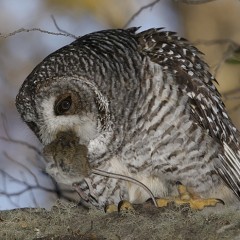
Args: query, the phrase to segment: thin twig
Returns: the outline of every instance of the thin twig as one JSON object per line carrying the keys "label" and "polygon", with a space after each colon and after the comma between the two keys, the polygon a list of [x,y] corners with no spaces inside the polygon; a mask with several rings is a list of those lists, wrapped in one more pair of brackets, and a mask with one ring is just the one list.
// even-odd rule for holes
{"label": "thin twig", "polygon": [[18,144],[23,145],[33,150],[34,151],[40,156],[44,158],[44,157],[41,151],[36,147],[32,145],[27,142],[20,140],[16,140],[11,137],[8,131],[6,124],[6,116],[2,113],[1,112],[2,123],[4,131],[7,137],[0,136],[0,138],[1,140],[9,142]]}
{"label": "thin twig", "polygon": [[72,34],[65,33],[59,32],[60,33],[52,32],[38,28],[32,28],[28,29],[24,28],[21,28],[19,29],[7,34],[4,34],[0,33],[0,38],[7,38],[11,36],[13,36],[19,33],[26,32],[32,32],[37,31],[39,32],[48,34],[53,35],[59,36],[70,37],[72,38],[73,37]]}
{"label": "thin twig", "polygon": [[136,17],[144,10],[148,8],[151,8],[159,2],[160,2],[160,0],[157,0],[153,1],[153,2],[146,5],[140,8],[137,12],[132,15],[132,16],[123,27],[124,28],[128,27],[128,26],[134,19]]}
{"label": "thin twig", "polygon": [[[43,186],[39,184],[38,180],[35,181],[35,184],[32,184],[28,182],[25,180],[21,180],[13,176],[1,169],[0,170],[0,174],[2,175],[3,179],[2,183],[3,187],[3,189],[7,189],[6,179],[8,178],[10,181],[14,182],[23,186],[24,188],[19,191],[9,193],[9,192],[5,190],[1,190],[0,193],[0,195],[5,195],[14,206],[19,207],[16,203],[11,200],[11,197],[14,197],[19,196],[25,193],[26,192],[31,191],[36,189],[56,194],[60,198],[70,201],[72,201],[72,198],[66,195],[64,195],[64,193],[68,194],[73,192],[73,190],[65,189],[61,190],[58,190],[58,195],[55,187],[53,188],[48,188]],[[37,201],[35,200],[33,199],[33,201]]]}
{"label": "thin twig", "polygon": [[[0,194],[6,194],[8,196],[14,196],[21,195],[21,193],[23,193],[31,189],[39,189],[48,192],[55,193],[55,189],[48,188],[40,185],[37,180],[37,182],[34,185],[27,182],[23,180],[21,180],[13,176],[1,169],[0,168],[0,172],[2,176],[5,176],[9,178],[11,180],[9,181],[15,182],[24,186],[25,186],[25,188],[21,190],[16,192],[10,193],[6,191],[1,191]],[[73,191],[68,191],[71,192]]]}
{"label": "thin twig", "polygon": [[4,141],[10,142],[18,144],[23,145],[31,149],[36,152],[36,153],[42,157],[43,157],[43,155],[40,150],[36,147],[32,145],[27,142],[19,140],[16,140],[14,139],[1,136],[0,135],[0,139]]}
{"label": "thin twig", "polygon": [[33,178],[35,182],[38,182],[38,180],[35,174],[25,165],[17,161],[11,157],[5,152],[3,152],[4,156],[10,161],[17,165],[18,165],[27,171]]}
{"label": "thin twig", "polygon": [[57,23],[57,22],[54,16],[52,15],[51,14],[51,18],[57,30],[62,33],[67,34],[67,35],[72,37],[72,38],[76,39],[79,38],[75,35],[66,31],[66,30],[61,29]]}

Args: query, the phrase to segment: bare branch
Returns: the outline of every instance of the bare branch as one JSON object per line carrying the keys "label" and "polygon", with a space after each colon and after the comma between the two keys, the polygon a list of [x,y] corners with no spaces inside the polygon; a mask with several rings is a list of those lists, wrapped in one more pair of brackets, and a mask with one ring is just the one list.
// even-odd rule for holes
{"label": "bare branch", "polygon": [[28,173],[32,176],[36,183],[38,180],[35,174],[25,165],[17,161],[11,157],[5,152],[3,152],[4,156],[10,161],[17,165],[21,166],[23,169],[27,170]]}
{"label": "bare branch", "polygon": [[[3,189],[5,189],[0,191],[0,195],[2,195],[6,196],[9,200],[15,207],[20,207],[10,198],[15,197],[22,195],[27,192],[31,193],[33,203],[37,206],[37,199],[33,192],[33,190],[40,190],[56,194],[58,198],[61,198],[70,201],[74,200],[72,198],[67,196],[66,194],[74,192],[72,189],[62,189],[60,190],[58,186],[54,180],[49,176],[48,176],[52,181],[53,186],[50,188],[42,186],[35,175],[28,167],[23,164],[18,162],[14,159],[10,157],[7,153],[4,152],[5,157],[9,160],[22,167],[29,174],[33,177],[34,181],[27,181],[27,180],[24,173],[21,174],[22,178],[22,180],[8,173],[1,169],[0,170],[0,175],[1,173],[3,179],[1,183],[2,183]],[[7,189],[7,185],[6,180],[8,177],[9,181],[14,182],[18,184],[24,188],[20,190],[15,192],[8,192],[6,189]]]}
{"label": "bare branch", "polygon": [[[3,177],[3,179],[9,178],[10,181],[15,182],[23,186],[24,188],[18,191],[9,193],[7,190],[0,191],[0,195],[4,195],[8,197],[10,200],[10,198],[15,196],[19,196],[31,190],[36,190],[36,189],[56,194],[56,192],[55,188],[48,188],[41,185],[40,185],[38,181],[37,181],[34,183],[30,183],[25,180],[21,180],[4,171],[5,170],[0,169],[0,173]],[[67,200],[71,200],[71,198],[69,198],[61,194],[60,196],[65,199]],[[70,193],[74,191],[72,190],[64,190],[66,189],[62,190],[67,193]],[[4,189],[7,189],[5,183],[4,187],[5,185]],[[4,182],[6,182],[5,179]]]}
{"label": "bare branch", "polygon": [[31,149],[37,153],[37,154],[43,158],[44,158],[44,157],[41,151],[36,147],[32,145],[27,142],[20,140],[16,140],[11,137],[8,132],[8,130],[6,124],[6,118],[4,114],[2,112],[1,114],[2,122],[4,131],[7,137],[0,136],[0,138],[1,140],[9,142],[18,144],[23,145]]}
{"label": "bare branch", "polygon": [[72,37],[72,38],[76,39],[79,38],[75,35],[70,33],[65,30],[61,29],[58,25],[54,16],[52,15],[51,14],[51,19],[52,19],[55,26],[58,31],[62,33],[67,34],[67,35]]}
{"label": "bare branch", "polygon": [[[162,0],[156,0],[152,2],[146,5],[145,5],[139,9],[136,13],[134,13],[131,17],[123,27],[123,28],[127,28],[129,25],[134,19],[136,17],[144,10],[148,8],[152,9],[154,5],[155,5]],[[216,0],[173,0],[176,2],[181,2],[187,4],[201,4],[211,2]]]}
{"label": "bare branch", "polygon": [[7,34],[4,34],[0,33],[0,38],[9,38],[7,37],[13,36],[19,33],[26,32],[33,32],[35,31],[48,34],[51,35],[62,36],[67,37],[71,37],[72,39],[73,35],[71,34],[59,32],[58,33],[45,30],[44,30],[40,28],[35,28],[27,29],[25,28],[21,28],[17,30]]}
{"label": "bare branch", "polygon": [[31,149],[36,152],[36,153],[42,157],[44,157],[40,150],[36,147],[32,145],[27,142],[19,140],[16,140],[14,139],[1,136],[0,137],[1,140],[9,142],[18,144],[23,145]]}
{"label": "bare branch", "polygon": [[128,27],[129,25],[134,19],[136,17],[144,10],[148,8],[152,9],[152,7],[158,3],[159,1],[160,3],[160,0],[157,0],[153,1],[153,2],[146,5],[140,8],[137,12],[132,15],[132,16],[123,27],[124,28]]}

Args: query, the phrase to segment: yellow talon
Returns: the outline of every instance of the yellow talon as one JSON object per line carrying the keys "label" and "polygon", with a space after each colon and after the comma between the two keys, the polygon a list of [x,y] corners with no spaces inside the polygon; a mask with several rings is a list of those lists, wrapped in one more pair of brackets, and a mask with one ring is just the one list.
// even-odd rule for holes
{"label": "yellow talon", "polygon": [[156,200],[158,207],[166,207],[169,203],[173,201],[173,200],[161,198],[162,199],[156,199]]}
{"label": "yellow talon", "polygon": [[123,200],[119,202],[119,203],[117,207],[115,204],[112,204],[106,205],[104,209],[106,213],[119,212],[124,212],[129,211],[133,212],[134,210],[133,206],[132,205],[129,201]]}
{"label": "yellow talon", "polygon": [[216,206],[217,203],[220,203],[224,205],[224,202],[220,199],[216,199],[212,198],[204,199],[198,198],[200,199],[192,199],[190,202],[190,206],[192,209],[201,210],[205,207],[214,206]]}
{"label": "yellow talon", "polygon": [[123,200],[119,202],[118,206],[118,210],[119,212],[128,211],[134,211],[134,209],[132,205],[129,201]]}
{"label": "yellow talon", "polygon": [[187,187],[180,182],[179,181],[175,184],[177,184],[177,188],[179,193],[179,198],[182,200],[190,200],[191,198],[191,194],[188,192]]}
{"label": "yellow talon", "polygon": [[177,182],[177,186],[179,194],[179,197],[158,199],[156,200],[158,207],[165,207],[170,203],[174,203],[178,205],[187,204],[189,204],[191,209],[200,210],[201,210],[206,207],[212,206],[216,206],[217,203],[220,203],[224,205],[224,201],[220,199],[214,198],[200,198],[199,196],[188,191],[187,187],[182,184],[181,182]]}
{"label": "yellow talon", "polygon": [[106,213],[108,213],[117,212],[118,210],[117,206],[114,204],[108,204],[110,205],[106,205],[104,209]]}

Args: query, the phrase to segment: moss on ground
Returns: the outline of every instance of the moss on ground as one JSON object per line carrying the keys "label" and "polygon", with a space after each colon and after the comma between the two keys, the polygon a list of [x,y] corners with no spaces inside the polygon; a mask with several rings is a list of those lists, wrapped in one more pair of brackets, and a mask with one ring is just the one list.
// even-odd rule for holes
{"label": "moss on ground", "polygon": [[207,240],[232,239],[240,239],[240,210],[227,207],[218,207],[210,209],[206,209],[200,212],[193,212],[187,206],[179,207],[171,206],[167,208],[158,209],[149,203],[135,207],[136,211],[128,213],[115,213],[107,214],[95,209],[87,210],[82,207],[77,207],[76,205],[60,201],[49,211],[42,209],[19,209],[4,211],[0,212],[0,239],[45,239],[65,239],[84,239],[109,239],[113,240],[122,239],[162,239],[190,240],[195,239]]}

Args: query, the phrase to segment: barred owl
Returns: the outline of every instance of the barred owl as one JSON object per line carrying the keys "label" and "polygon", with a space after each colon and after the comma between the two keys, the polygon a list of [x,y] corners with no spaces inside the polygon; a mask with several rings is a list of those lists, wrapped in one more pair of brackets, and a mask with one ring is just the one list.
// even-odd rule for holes
{"label": "barred owl", "polygon": [[[73,133],[75,139],[67,138],[47,156],[53,159],[48,163],[47,171],[59,182],[71,185],[77,181],[83,194],[83,202],[101,208],[108,204],[116,204],[123,199],[136,203],[141,203],[147,200],[149,196],[140,186],[121,180],[93,174],[90,169],[98,169],[130,177],[137,180],[149,188],[155,197],[162,197],[175,194],[175,181],[180,181],[204,197],[214,196],[226,200],[240,199],[240,166],[239,133],[227,114],[219,93],[214,84],[216,81],[209,71],[207,64],[203,61],[201,52],[173,32],[164,31],[160,28],[137,32],[138,28],[99,31],[80,37],[75,41],[47,56],[24,81],[16,98],[16,106],[23,120],[33,131],[44,146],[48,146],[55,142],[60,133]],[[77,144],[85,147],[83,152],[87,153],[87,164],[78,165]],[[58,158],[54,151],[60,154],[71,152],[74,159]]]}

